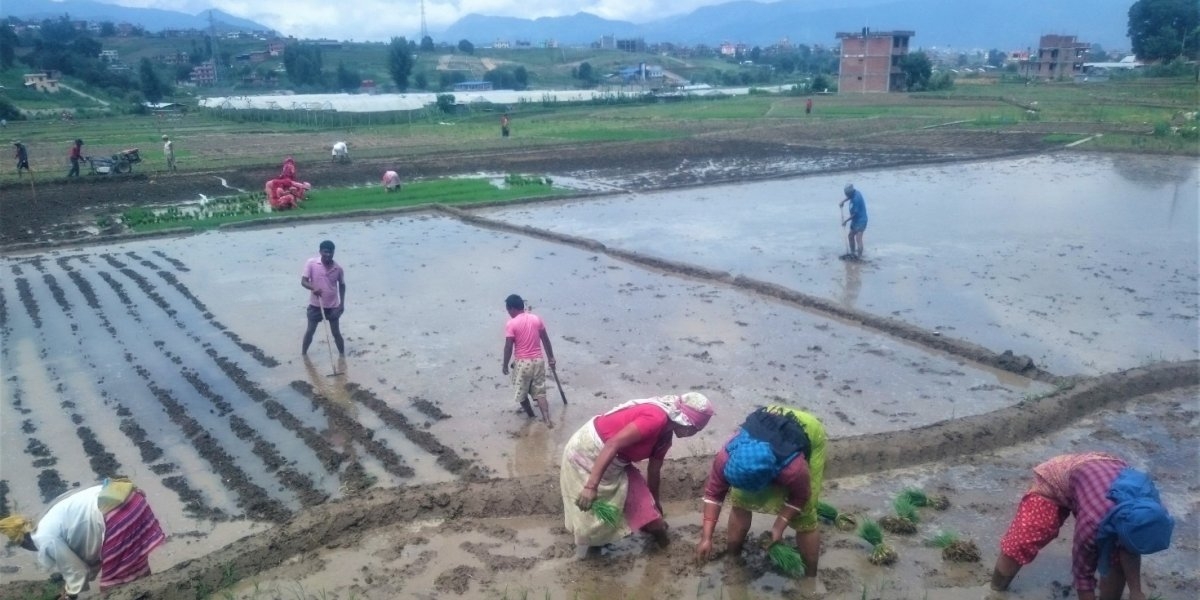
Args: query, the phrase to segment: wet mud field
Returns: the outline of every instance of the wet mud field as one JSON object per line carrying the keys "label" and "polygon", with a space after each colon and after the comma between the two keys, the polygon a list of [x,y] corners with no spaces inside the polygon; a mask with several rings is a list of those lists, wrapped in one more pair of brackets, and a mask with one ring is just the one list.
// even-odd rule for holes
{"label": "wet mud field", "polygon": [[[724,558],[696,566],[690,557],[699,530],[698,495],[712,454],[753,407],[768,402],[789,402],[820,415],[832,438],[825,500],[860,517],[883,517],[897,491],[912,485],[950,497],[950,510],[924,512],[917,534],[888,536],[901,557],[891,568],[870,565],[866,543],[831,527],[825,529],[819,598],[981,598],[998,542],[1033,465],[1054,453],[1097,449],[1115,452],[1156,475],[1167,505],[1178,519],[1174,548],[1145,560],[1146,588],[1166,598],[1196,598],[1200,537],[1195,432],[1200,422],[1200,364],[1196,359],[1196,242],[1167,225],[1132,227],[1160,246],[1100,229],[1085,252],[1049,253],[1010,215],[1015,240],[952,256],[929,276],[896,283],[902,272],[921,272],[914,245],[932,236],[881,200],[862,266],[838,262],[840,231],[800,209],[789,223],[766,188],[702,186],[662,193],[653,189],[735,179],[736,159],[697,165],[674,162],[678,179],[627,169],[566,168],[560,173],[621,191],[612,197],[468,211],[450,209],[229,230],[179,237],[35,247],[11,245],[0,263],[0,373],[0,512],[38,513],[55,495],[111,475],[128,475],[146,490],[172,541],[153,556],[154,576],[109,593],[110,598],[756,598],[812,596],[768,567],[762,550],[751,549],[743,566]],[[655,551],[638,535],[609,548],[600,560],[580,561],[562,525],[556,470],[563,443],[587,419],[627,399],[693,389],[710,394],[719,412],[705,432],[675,444],[662,484],[673,544]],[[550,381],[553,430],[520,416],[500,370],[505,295],[520,292],[546,321],[559,363],[563,397]],[[299,354],[306,296],[298,284],[301,265],[323,238],[336,241],[347,282],[346,357],[334,357],[320,329],[307,358]],[[916,188],[950,170],[982,189],[992,186],[978,164],[1017,173],[1032,168],[1013,159],[921,168],[866,158],[837,168],[880,167],[854,179]],[[1064,536],[1016,580],[1013,599],[1060,598],[1069,582],[1069,536]],[[8,548],[0,556],[0,598],[34,598],[45,577],[24,551]],[[981,563],[948,563],[925,540],[950,529],[979,544]],[[802,196],[824,194],[834,206],[844,173],[826,181],[819,174],[786,182]],[[1048,325],[1079,313],[1092,329],[1065,348]],[[960,192],[987,216],[1006,193]],[[1174,199],[1176,221],[1196,220],[1195,193]],[[984,290],[934,302],[939,282]],[[1163,340],[1159,354],[1145,355],[1132,331]],[[782,170],[821,172],[815,161],[779,159]],[[1108,280],[1098,288],[1069,272],[1100,268]],[[1109,285],[1134,287],[1136,299],[1106,300]],[[881,225],[891,218],[912,228],[907,243]],[[852,267],[863,281],[852,299],[845,290]],[[1053,310],[1026,300],[1037,293],[1056,298]],[[966,227],[948,239],[951,244],[983,235]],[[1115,223],[1132,219],[1113,207]]]}

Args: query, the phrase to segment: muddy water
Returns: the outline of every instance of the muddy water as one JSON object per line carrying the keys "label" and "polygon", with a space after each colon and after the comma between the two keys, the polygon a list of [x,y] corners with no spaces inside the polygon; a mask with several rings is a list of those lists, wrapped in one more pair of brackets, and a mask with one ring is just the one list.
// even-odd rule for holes
{"label": "muddy water", "polygon": [[[829,600],[983,599],[999,540],[1030,477],[1030,465],[1056,454],[1087,449],[1107,451],[1127,458],[1133,466],[1153,472],[1166,506],[1177,519],[1173,548],[1143,558],[1144,590],[1165,598],[1193,598],[1200,590],[1193,568],[1200,556],[1195,542],[1200,536],[1194,493],[1194,456],[1182,461],[1161,450],[1185,448],[1200,415],[1195,387],[1138,398],[1117,410],[1103,410],[1060,432],[1016,447],[962,461],[929,463],[921,466],[829,481],[822,499],[860,519],[886,516],[896,493],[910,486],[950,498],[949,510],[920,509],[917,534],[884,536],[900,555],[894,567],[877,567],[867,563],[868,546],[852,534],[823,525],[820,575]],[[690,563],[698,532],[698,501],[665,505],[674,543],[666,550],[649,549],[645,539],[635,536],[606,548],[603,559],[579,562],[557,516],[482,519],[459,522],[418,521],[381,528],[354,543],[326,548],[259,574],[223,592],[234,598],[291,597],[421,598],[434,597],[493,598],[797,598],[798,585],[765,565],[761,549],[749,548],[745,567],[718,560],[699,567]],[[1064,584],[1070,582],[1070,536],[1064,531],[1016,580],[1008,597],[1014,600],[1074,597]],[[977,544],[982,561],[973,563],[949,563],[927,541],[946,531]],[[758,515],[750,535],[757,536],[769,528],[770,518]]]}
{"label": "muddy water", "polygon": [[[494,209],[487,216],[594,239],[611,246],[728,271],[779,284],[875,314],[889,315],[1000,351],[1008,349],[1033,357],[1038,364],[1059,374],[1097,374],[1157,360],[1189,359],[1198,356],[1198,186],[1195,160],[1186,158],[1060,154],[1030,158],[908,168],[620,196],[603,200]],[[865,237],[868,261],[861,264],[836,260],[847,249],[837,204],[845,181],[852,179],[867,201],[870,222]]]}

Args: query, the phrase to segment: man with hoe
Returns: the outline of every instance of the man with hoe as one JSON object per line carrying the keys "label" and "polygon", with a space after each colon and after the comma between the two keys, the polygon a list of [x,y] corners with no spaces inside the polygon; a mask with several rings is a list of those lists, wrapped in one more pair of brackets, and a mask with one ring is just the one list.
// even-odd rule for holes
{"label": "man with hoe", "polygon": [[302,272],[301,286],[311,291],[307,314],[307,327],[302,344],[302,354],[306,354],[319,323],[323,320],[327,320],[335,344],[340,355],[344,355],[344,341],[340,331],[339,321],[344,311],[344,298],[346,289],[343,268],[334,261],[335,244],[326,239],[319,244],[319,256],[308,259]]}
{"label": "man with hoe", "polygon": [[842,226],[850,225],[848,240],[849,252],[842,258],[854,260],[861,260],[863,255],[863,234],[867,226],[868,218],[864,199],[862,193],[855,189],[853,183],[847,183],[844,189],[845,198],[839,204],[840,209],[846,202],[850,202],[849,217],[843,220]]}
{"label": "man with hoe", "polygon": [[537,403],[543,422],[552,429],[545,385],[546,375],[546,363],[542,359],[542,349],[545,348],[546,360],[553,370],[556,363],[546,328],[541,318],[525,309],[525,303],[519,295],[513,294],[507,297],[505,303],[510,318],[505,327],[506,340],[503,352],[502,373],[509,376],[510,362],[514,370],[511,375],[515,399],[529,416],[534,416],[526,395],[532,396]]}

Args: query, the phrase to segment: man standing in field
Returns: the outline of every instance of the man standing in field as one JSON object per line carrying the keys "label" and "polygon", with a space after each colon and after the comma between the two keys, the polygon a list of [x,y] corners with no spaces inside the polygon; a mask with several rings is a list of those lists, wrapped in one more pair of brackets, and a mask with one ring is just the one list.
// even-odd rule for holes
{"label": "man standing in field", "polygon": [[[506,298],[505,305],[510,318],[505,327],[506,340],[503,353],[502,373],[508,375],[515,348],[512,377],[515,400],[532,416],[526,395],[532,396],[537,403],[544,423],[549,428],[553,427],[550,417],[545,384],[547,361],[552,369],[556,363],[546,328],[541,318],[525,309],[524,301],[519,295],[513,294]],[[543,347],[546,355],[546,363],[542,359]]]}
{"label": "man standing in field", "polygon": [[301,286],[311,291],[307,314],[307,329],[303,337],[302,354],[306,354],[319,323],[323,320],[327,320],[335,344],[340,355],[344,355],[344,342],[340,330],[340,317],[344,312],[344,299],[346,288],[343,269],[333,260],[335,248],[333,241],[326,240],[319,243],[319,256],[308,259],[302,272]]}
{"label": "man standing in field", "polygon": [[176,162],[173,147],[173,143],[169,138],[169,136],[164,134],[162,137],[163,143],[164,155],[166,159],[167,171],[172,172],[176,172]]}
{"label": "man standing in field", "polygon": [[845,198],[839,203],[839,207],[843,206],[846,202],[850,202],[850,216],[843,221],[843,225],[850,224],[850,231],[848,235],[849,247],[849,253],[846,258],[856,260],[861,260],[863,255],[863,233],[867,226],[868,219],[864,199],[861,193],[855,189],[852,183],[848,183],[844,189]]}
{"label": "man standing in field", "polygon": [[71,165],[68,175],[68,177],[78,177],[80,174],[80,165],[83,159],[82,156],[82,145],[85,143],[80,139],[76,139],[69,152],[69,158]]}
{"label": "man standing in field", "polygon": [[510,134],[510,118],[508,114],[504,113],[501,117],[500,124],[501,122],[501,127],[502,137],[507,138]]}
{"label": "man standing in field", "polygon": [[14,154],[18,178],[21,177],[22,170],[29,171],[32,178],[32,172],[29,165],[27,148],[19,141],[14,141],[13,145],[15,149]]}

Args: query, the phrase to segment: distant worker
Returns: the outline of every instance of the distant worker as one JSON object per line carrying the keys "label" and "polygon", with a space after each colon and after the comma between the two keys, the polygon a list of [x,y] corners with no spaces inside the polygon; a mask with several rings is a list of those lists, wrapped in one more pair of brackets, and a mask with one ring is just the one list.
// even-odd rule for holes
{"label": "distant worker", "polygon": [[164,155],[166,159],[167,169],[170,172],[176,172],[176,162],[173,147],[173,142],[169,139],[169,135],[162,135]]}
{"label": "distant worker", "polygon": [[334,162],[344,163],[349,161],[348,146],[345,141],[337,141],[332,148],[332,158]]}
{"label": "distant worker", "polygon": [[501,127],[502,137],[508,138],[510,134],[510,118],[508,113],[504,113],[501,117],[500,124],[501,122]]}
{"label": "distant worker", "polygon": [[68,175],[68,177],[76,177],[80,176],[80,165],[83,159],[82,154],[82,147],[84,143],[82,139],[75,139],[73,144],[69,152],[69,158],[71,165]]}
{"label": "distant worker", "polygon": [[385,189],[385,192],[399,191],[401,187],[401,182],[400,177],[396,171],[392,170],[388,170],[383,175],[382,180],[382,184]]}
{"label": "distant worker", "polygon": [[14,141],[13,146],[15,147],[14,156],[18,178],[21,177],[22,170],[29,171],[32,178],[32,172],[29,165],[27,148],[19,141]]}
{"label": "distant worker", "polygon": [[852,183],[848,183],[844,188],[845,198],[839,203],[839,207],[843,206],[846,202],[850,202],[849,215],[843,222],[843,226],[849,224],[850,228],[848,236],[849,252],[844,258],[855,260],[861,260],[863,256],[863,233],[867,226],[868,221],[867,212],[863,195],[856,189]]}

